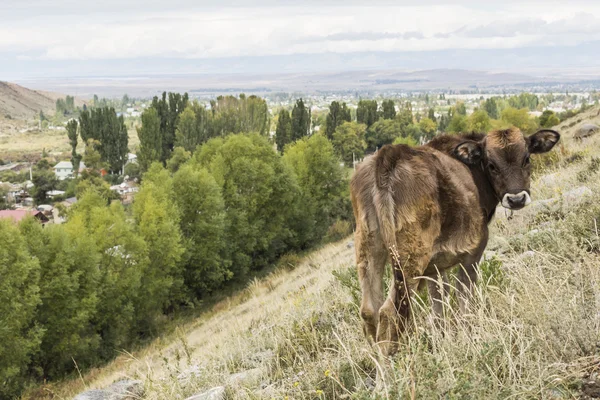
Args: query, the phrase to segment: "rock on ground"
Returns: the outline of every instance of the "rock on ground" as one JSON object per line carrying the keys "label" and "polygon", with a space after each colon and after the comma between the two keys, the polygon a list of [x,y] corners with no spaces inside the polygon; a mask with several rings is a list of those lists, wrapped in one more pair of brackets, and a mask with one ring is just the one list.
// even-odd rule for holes
{"label": "rock on ground", "polygon": [[90,390],[79,394],[72,400],[114,400],[137,399],[142,395],[144,390],[143,383],[138,380],[121,380],[104,389],[100,389]]}
{"label": "rock on ground", "polygon": [[211,389],[205,392],[191,396],[185,400],[223,400],[225,397],[225,389],[222,385]]}

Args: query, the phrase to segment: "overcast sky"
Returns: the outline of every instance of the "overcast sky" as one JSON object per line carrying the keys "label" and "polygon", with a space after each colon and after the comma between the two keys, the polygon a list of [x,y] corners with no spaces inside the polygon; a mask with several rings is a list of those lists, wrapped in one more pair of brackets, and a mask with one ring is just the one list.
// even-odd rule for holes
{"label": "overcast sky", "polygon": [[[452,50],[499,50],[531,48],[553,50],[600,41],[600,1],[577,2],[469,1],[455,2],[453,6],[443,2],[426,0],[411,2],[389,1],[251,1],[208,2],[195,0],[141,1],[104,0],[97,2],[62,0],[0,1],[0,79],[19,79],[37,76],[99,75],[125,75],[138,73],[195,72],[194,65],[198,65],[198,72],[244,72],[237,59],[242,60],[328,53],[336,54],[412,52],[417,60],[421,54]],[[211,69],[202,68],[203,60],[211,65]],[[593,54],[591,59],[600,61],[600,55]],[[158,60],[154,70],[151,60]],[[307,68],[302,65],[297,65],[299,71]],[[469,60],[464,60],[465,68],[469,67]],[[310,56],[303,61],[310,65]]]}

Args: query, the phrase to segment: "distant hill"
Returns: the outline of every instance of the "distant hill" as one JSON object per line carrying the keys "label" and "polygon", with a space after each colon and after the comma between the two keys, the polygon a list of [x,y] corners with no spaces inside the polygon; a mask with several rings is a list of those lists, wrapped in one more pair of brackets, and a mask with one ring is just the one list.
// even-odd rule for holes
{"label": "distant hill", "polygon": [[[0,117],[9,117],[15,119],[29,119],[34,118],[42,111],[47,114],[53,114],[55,110],[55,104],[57,99],[66,97],[58,93],[32,90],[16,84],[7,82],[0,81]],[[76,100],[76,105],[81,105],[84,103],[80,100]]]}
{"label": "distant hill", "polygon": [[76,78],[43,78],[31,79],[26,82],[33,87],[54,91],[66,91],[86,97],[96,94],[102,97],[118,97],[126,93],[131,96],[150,97],[160,94],[162,90],[212,95],[232,93],[249,93],[260,94],[272,92],[298,92],[315,94],[323,91],[346,92],[424,90],[467,90],[476,88],[487,89],[500,87],[510,89],[527,87],[551,82],[556,83],[558,79],[512,73],[499,73],[483,71],[455,69],[403,70],[366,70],[331,72],[325,72],[242,74],[195,74],[110,77]]}

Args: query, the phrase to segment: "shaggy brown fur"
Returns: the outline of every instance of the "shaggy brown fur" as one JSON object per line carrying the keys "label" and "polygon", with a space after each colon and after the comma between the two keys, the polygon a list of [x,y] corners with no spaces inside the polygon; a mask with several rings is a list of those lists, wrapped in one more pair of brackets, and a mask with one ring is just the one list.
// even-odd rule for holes
{"label": "shaggy brown fur", "polygon": [[[500,200],[514,209],[522,208],[529,200],[529,153],[548,152],[561,137],[556,131],[544,130],[525,138],[518,129],[491,132],[487,135],[442,135],[423,146],[415,148],[404,145],[387,145],[363,161],[354,174],[351,184],[351,196],[356,224],[355,240],[357,265],[363,295],[361,309],[366,334],[376,340],[385,355],[395,352],[400,332],[404,332],[409,317],[411,296],[426,280],[422,276],[437,277],[440,272],[459,264],[463,266],[458,275],[467,293],[476,278],[476,264],[480,259],[488,240],[488,224]],[[394,282],[384,303],[383,280],[384,267],[391,254]],[[440,313],[445,288],[439,289],[432,279],[429,288],[435,311]]]}

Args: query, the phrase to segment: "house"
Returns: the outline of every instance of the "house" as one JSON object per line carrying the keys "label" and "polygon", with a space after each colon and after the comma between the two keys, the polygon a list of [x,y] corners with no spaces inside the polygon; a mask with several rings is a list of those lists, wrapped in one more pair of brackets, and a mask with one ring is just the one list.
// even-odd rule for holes
{"label": "house", "polygon": [[18,222],[29,216],[33,217],[41,223],[44,224],[49,222],[49,220],[44,214],[44,213],[38,210],[25,210],[22,209],[18,210],[0,210],[0,218],[11,218],[14,222]]}
{"label": "house", "polygon": [[127,160],[126,165],[130,163],[137,163],[137,155],[133,153],[128,153],[127,158]]}
{"label": "house", "polygon": [[[56,177],[60,180],[64,180],[64,179],[73,177],[73,167],[71,161],[61,161],[53,167]],[[87,167],[82,163],[80,163],[79,172],[83,171]]]}

